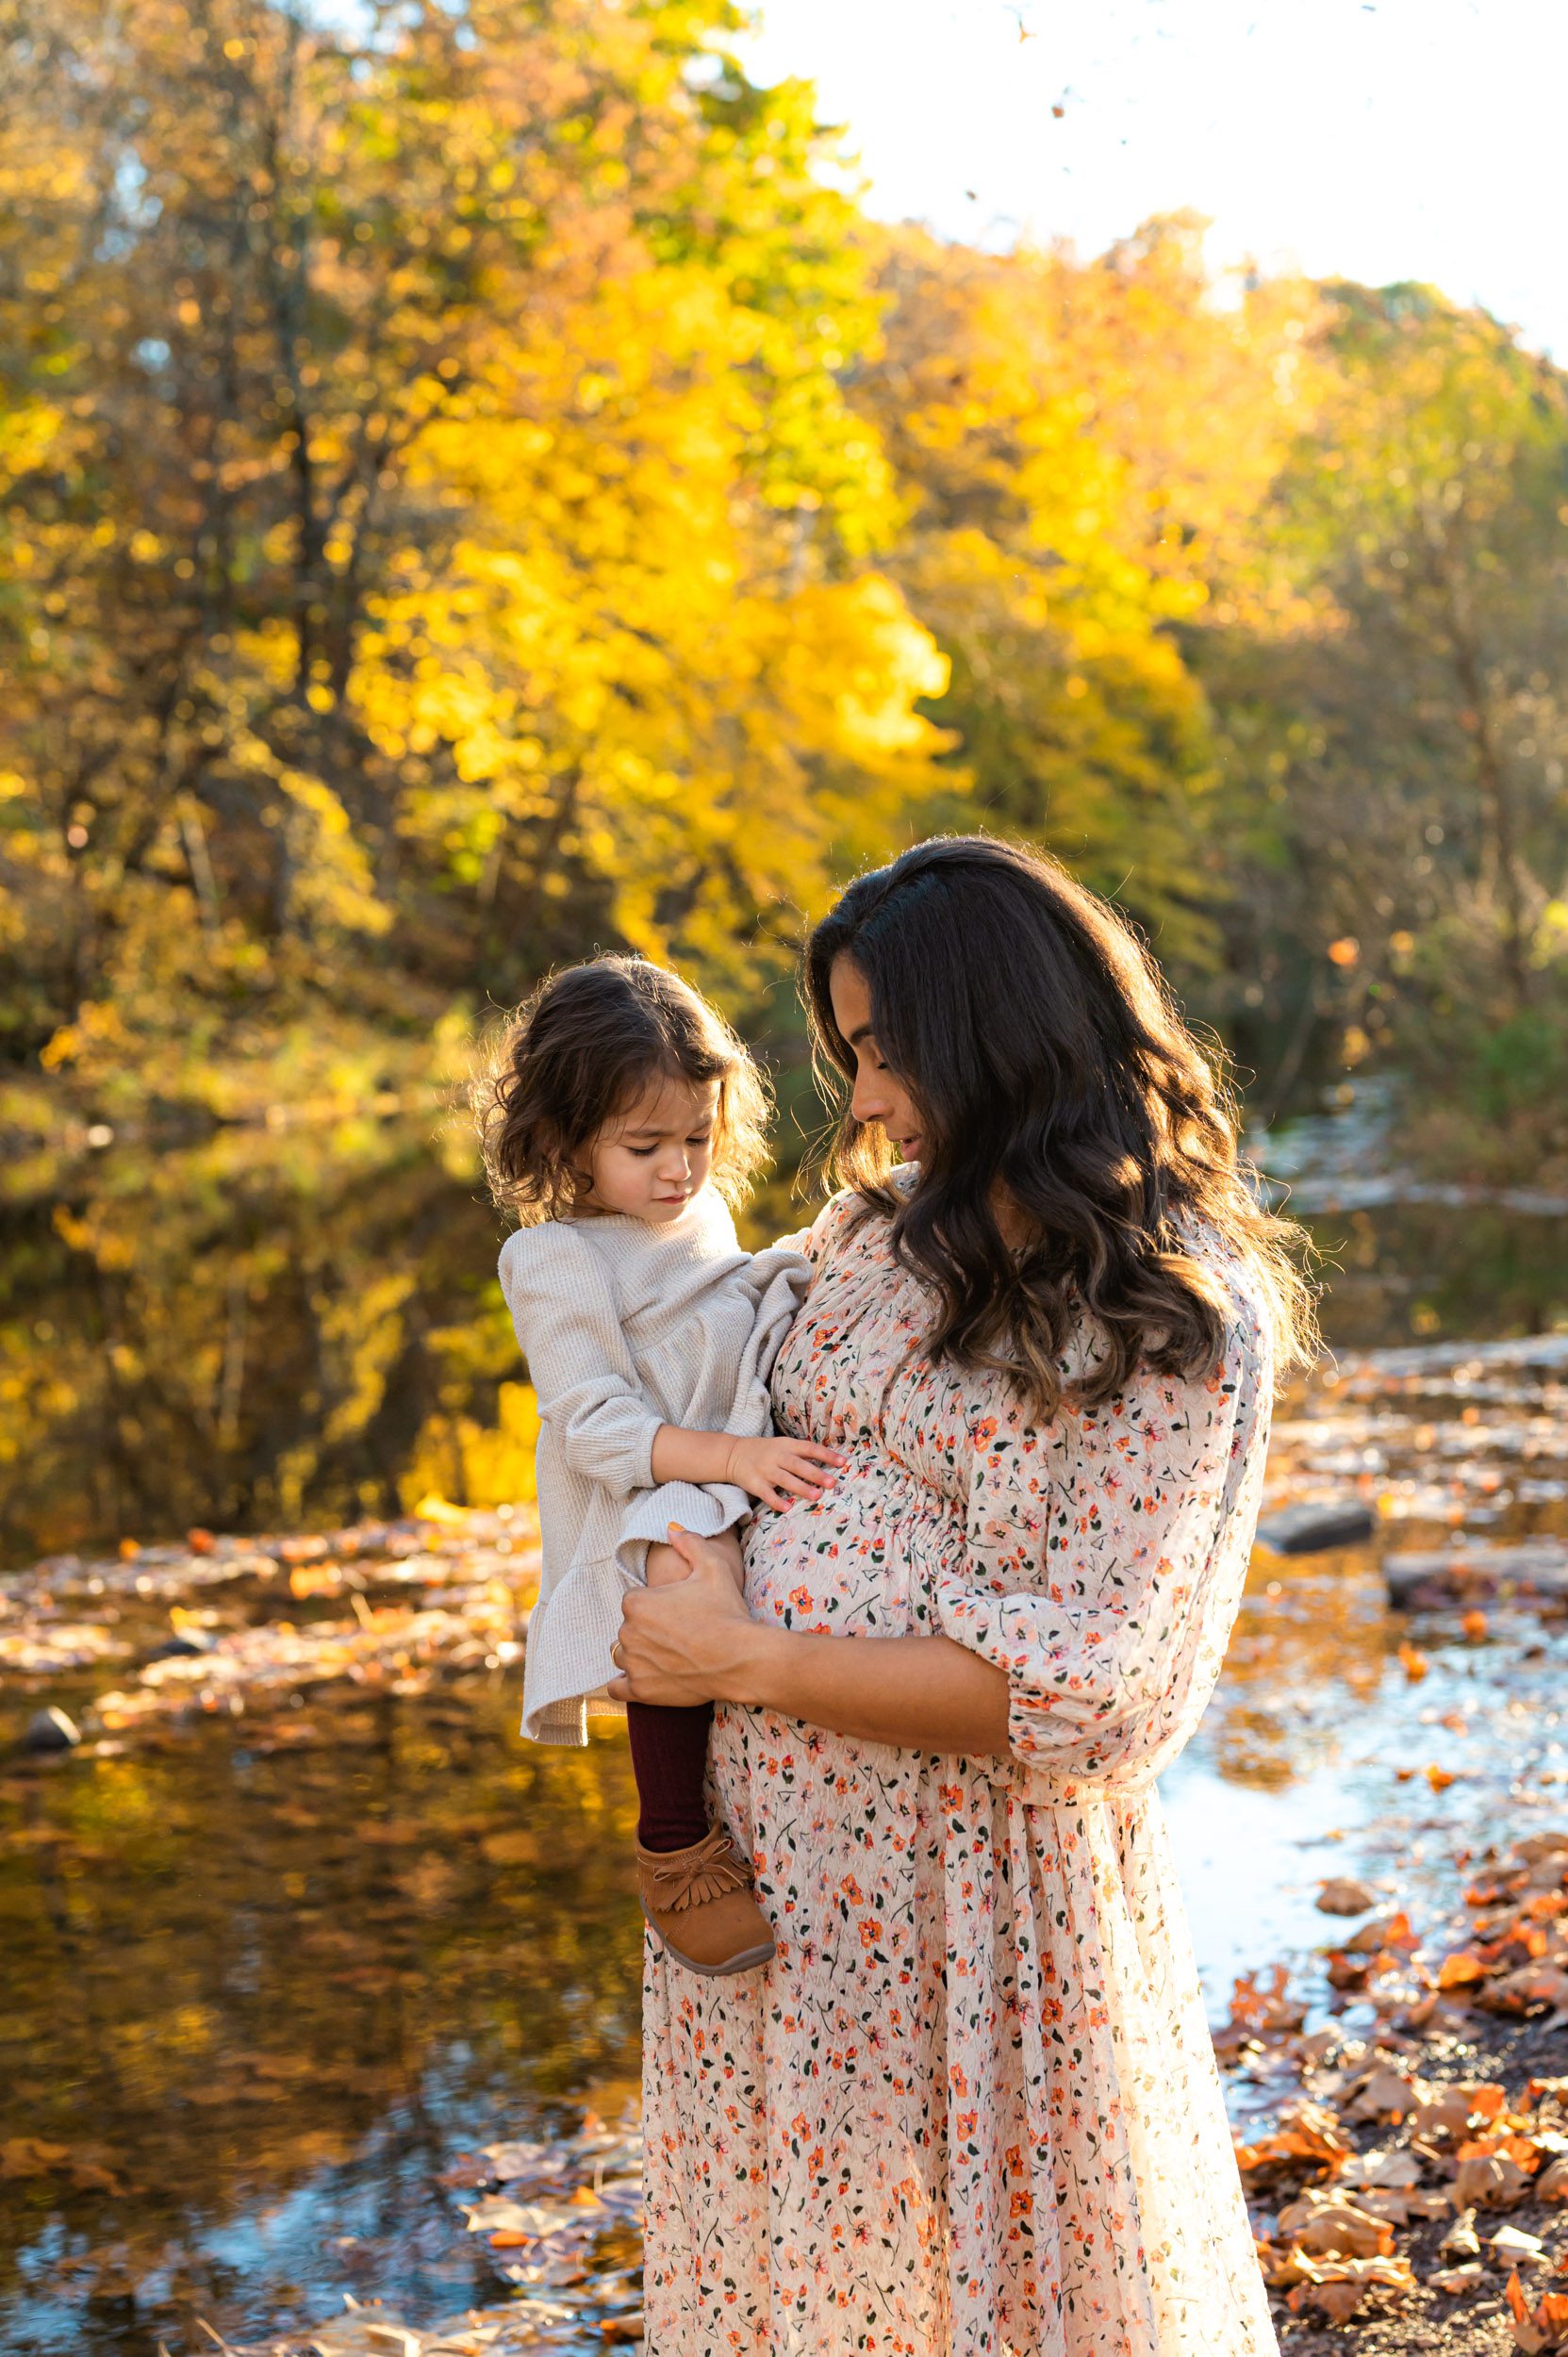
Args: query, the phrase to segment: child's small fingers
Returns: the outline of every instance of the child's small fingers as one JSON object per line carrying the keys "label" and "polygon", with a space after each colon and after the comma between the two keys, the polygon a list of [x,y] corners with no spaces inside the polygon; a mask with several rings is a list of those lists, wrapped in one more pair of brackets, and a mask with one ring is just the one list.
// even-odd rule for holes
{"label": "child's small fingers", "polygon": [[[821,1484],[825,1477],[824,1468],[826,1461],[818,1453],[804,1457],[790,1465],[790,1471],[799,1476]],[[828,1465],[828,1472],[834,1469]]]}

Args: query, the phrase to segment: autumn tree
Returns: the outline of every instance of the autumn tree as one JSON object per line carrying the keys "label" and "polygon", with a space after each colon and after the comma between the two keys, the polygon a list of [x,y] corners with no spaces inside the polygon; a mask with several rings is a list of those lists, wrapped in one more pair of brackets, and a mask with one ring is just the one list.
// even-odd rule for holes
{"label": "autumn tree", "polygon": [[[1305,972],[1302,1015],[1337,1024],[1353,1065],[1374,1059],[1420,1067],[1425,1089],[1447,1098],[1477,1082],[1491,1110],[1456,1150],[1511,1151],[1528,1164],[1553,1147],[1524,1102],[1568,1048],[1561,961],[1568,816],[1561,794],[1568,750],[1559,689],[1568,621],[1568,381],[1494,321],[1417,286],[1373,290],[1344,284],[1323,288],[1313,340],[1320,389],[1312,420],[1281,470],[1264,522],[1271,565],[1304,604],[1300,624],[1274,634],[1213,627],[1198,648],[1198,665],[1221,717],[1228,759],[1256,804],[1273,803],[1289,860],[1245,897],[1234,954],[1260,973],[1284,957]],[[1518,1068],[1499,1096],[1482,1078],[1489,1065]]]}
{"label": "autumn tree", "polygon": [[[1291,526],[1340,609],[1327,634],[1347,690],[1395,704],[1395,727],[1376,730],[1368,767],[1416,776],[1398,849],[1414,889],[1396,916],[1418,921],[1440,914],[1441,874],[1476,887],[1495,909],[1498,964],[1509,995],[1520,1005],[1531,997],[1532,940],[1544,898],[1560,887],[1567,847],[1561,797],[1563,735],[1557,691],[1568,625],[1568,541],[1559,511],[1568,494],[1568,384],[1484,313],[1461,309],[1423,288],[1333,288],[1329,337],[1336,366],[1333,393],[1280,490]],[[1428,857],[1428,846],[1452,844],[1443,858]]]}
{"label": "autumn tree", "polygon": [[341,1072],[386,1033],[421,1044],[455,994],[512,996],[552,958],[604,937],[686,958],[734,996],[826,885],[831,859],[883,847],[927,789],[939,736],[914,706],[943,684],[942,658],[871,560],[893,518],[884,461],[839,387],[875,321],[851,207],[817,176],[819,141],[804,90],[753,91],[724,46],[737,21],[724,0],[372,8],[351,38],[273,0],[134,0],[111,20],[83,0],[4,0],[0,169],[0,518],[15,587],[0,617],[19,689],[0,722],[10,1041],[100,1096],[134,1068],[170,1094],[214,1092],[249,1054]]}
{"label": "autumn tree", "polygon": [[1180,634],[1220,593],[1265,614],[1268,601],[1257,568],[1257,519],[1300,413],[1295,346],[1301,304],[1294,287],[1270,288],[1231,311],[1217,306],[1201,257],[1201,225],[1185,218],[1155,223],[1091,264],[1060,250],[986,255],[902,232],[892,242],[882,278],[890,305],[883,354],[856,388],[891,454],[911,515],[893,564],[912,604],[953,661],[952,684],[933,711],[949,727],[986,818],[1042,842],[1147,923],[1166,957],[1190,969],[1213,964],[1219,940],[1214,913],[1229,892],[1212,716]]}

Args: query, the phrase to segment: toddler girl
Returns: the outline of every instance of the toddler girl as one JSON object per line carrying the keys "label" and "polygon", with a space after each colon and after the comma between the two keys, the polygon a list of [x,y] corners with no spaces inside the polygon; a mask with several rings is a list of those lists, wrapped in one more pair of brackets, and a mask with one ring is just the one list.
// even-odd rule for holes
{"label": "toddler girl", "polygon": [[[639,959],[607,955],[553,977],[521,1013],[503,1042],[503,1063],[481,1112],[487,1165],[497,1199],[525,1222],[501,1251],[501,1281],[538,1398],[537,1486],[544,1569],[526,1644],[523,1732],[535,1740],[583,1744],[587,1712],[617,1709],[603,1695],[628,1583],[685,1578],[688,1566],[664,1541],[671,1522],[711,1537],[744,1519],[753,1499],[774,1506],[819,1494],[839,1455],[811,1442],[773,1436],[767,1378],[805,1289],[808,1263],[784,1247],[750,1257],[738,1247],[730,1209],[765,1159],[763,1082],[744,1047],[715,1012],[680,978]],[[639,1805],[637,1856],[642,1904],[673,1960],[705,1975],[736,1973],[767,1962],[772,1932],[751,1891],[750,1867],[707,1816],[704,1788],[711,1706],[664,1707],[631,1703],[625,1706]]]}

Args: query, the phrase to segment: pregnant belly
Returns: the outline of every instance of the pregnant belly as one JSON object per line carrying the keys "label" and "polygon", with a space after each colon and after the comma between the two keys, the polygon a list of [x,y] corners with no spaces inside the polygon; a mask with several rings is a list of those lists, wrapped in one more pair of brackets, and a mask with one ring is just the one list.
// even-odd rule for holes
{"label": "pregnant belly", "polygon": [[896,1465],[879,1459],[874,1475],[850,1463],[820,1499],[756,1512],[745,1541],[745,1593],[752,1613],[785,1628],[815,1633],[895,1636],[927,1631],[933,1625],[933,1600],[941,1574],[963,1557],[963,1528],[951,1503]]}

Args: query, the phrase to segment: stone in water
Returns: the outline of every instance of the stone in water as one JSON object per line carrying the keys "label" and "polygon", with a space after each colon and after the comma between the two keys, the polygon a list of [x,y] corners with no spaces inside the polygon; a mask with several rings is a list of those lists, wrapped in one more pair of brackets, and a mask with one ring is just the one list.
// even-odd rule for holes
{"label": "stone in water", "polygon": [[82,1739],[79,1729],[65,1712],[57,1706],[52,1706],[33,1715],[23,1737],[23,1749],[34,1753],[58,1753],[76,1747]]}

